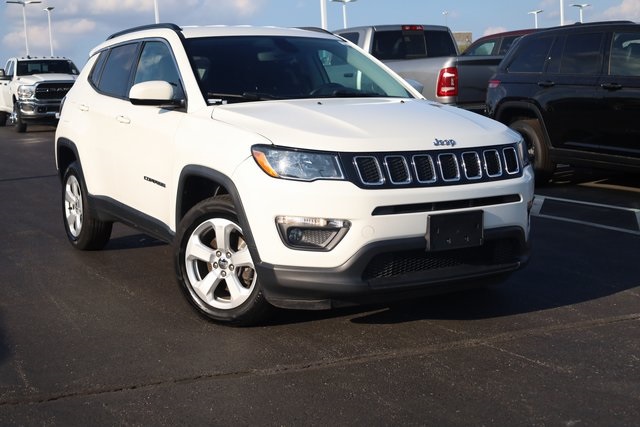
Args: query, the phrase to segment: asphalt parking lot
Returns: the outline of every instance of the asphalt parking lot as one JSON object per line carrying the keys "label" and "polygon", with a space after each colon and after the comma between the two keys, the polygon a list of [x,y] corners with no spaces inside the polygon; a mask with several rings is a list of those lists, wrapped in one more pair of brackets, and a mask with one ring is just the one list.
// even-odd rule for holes
{"label": "asphalt parking lot", "polygon": [[534,247],[531,262],[503,287],[414,300],[401,303],[318,312],[282,311],[266,326],[233,329],[201,319],[183,298],[175,282],[170,247],[124,226],[117,226],[106,251],[77,252],[66,241],[60,210],[60,184],[55,174],[52,128],[41,127],[20,135],[4,126],[0,130],[0,368],[0,425],[461,425],[638,426],[640,410],[640,176],[561,168],[552,185],[539,189],[532,222]]}

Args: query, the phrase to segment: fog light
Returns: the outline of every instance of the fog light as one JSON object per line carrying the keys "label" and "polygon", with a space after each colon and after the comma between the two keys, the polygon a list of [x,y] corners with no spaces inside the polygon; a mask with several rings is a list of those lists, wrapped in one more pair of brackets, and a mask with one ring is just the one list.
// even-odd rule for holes
{"label": "fog light", "polygon": [[25,112],[33,112],[34,110],[34,106],[29,104],[22,104],[21,106],[21,110]]}
{"label": "fog light", "polygon": [[350,226],[350,222],[345,220],[304,217],[294,217],[280,216],[276,218],[276,223],[281,239],[286,246],[295,249],[308,250],[327,251],[331,250],[339,243],[349,230]]}

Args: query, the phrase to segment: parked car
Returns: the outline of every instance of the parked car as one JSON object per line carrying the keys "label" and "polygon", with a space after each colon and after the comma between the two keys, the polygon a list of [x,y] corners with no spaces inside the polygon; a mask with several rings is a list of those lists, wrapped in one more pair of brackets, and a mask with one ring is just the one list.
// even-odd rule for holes
{"label": "parked car", "polygon": [[237,27],[180,27],[170,24],[158,24],[119,32],[91,51],[89,60],[65,100],[55,138],[56,163],[62,184],[61,208],[68,242],[80,250],[100,249],[108,243],[113,222],[118,220],[172,244],[176,275],[186,297],[199,313],[217,321],[246,324],[262,320],[271,307],[318,309],[420,293],[434,293],[501,282],[529,259],[529,215],[533,199],[533,174],[521,136],[496,121],[459,109],[428,101],[400,77],[345,40],[330,33],[296,29]]}
{"label": "parked car", "polygon": [[506,32],[496,33],[482,37],[474,41],[460,56],[489,56],[504,57],[514,42],[522,36],[537,31],[534,29],[523,29]]}
{"label": "parked car", "polygon": [[500,56],[486,57],[459,56],[455,38],[448,27],[436,25],[401,25],[366,26],[342,29],[335,32],[370,53],[404,78],[419,82],[423,87],[422,93],[426,98],[479,113],[484,113],[487,83],[502,58]]}
{"label": "parked car", "polygon": [[550,179],[557,163],[640,172],[640,123],[638,116],[640,101],[640,25],[630,22],[602,22],[558,27],[523,36],[509,52],[490,81],[487,94],[487,115],[506,124],[524,136],[535,168],[537,181],[543,183]]}

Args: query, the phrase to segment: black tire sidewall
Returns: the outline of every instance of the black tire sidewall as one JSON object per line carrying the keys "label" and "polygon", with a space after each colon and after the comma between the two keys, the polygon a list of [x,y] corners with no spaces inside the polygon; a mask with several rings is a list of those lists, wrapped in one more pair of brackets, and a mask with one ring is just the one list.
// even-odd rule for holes
{"label": "black tire sidewall", "polygon": [[549,150],[546,143],[543,138],[541,127],[539,121],[535,119],[528,120],[519,120],[510,124],[510,128],[520,133],[525,138],[526,148],[529,149],[529,143],[533,147],[534,153],[534,157],[532,163],[536,176],[536,181],[540,183],[548,182],[555,168],[555,164],[550,159]]}
{"label": "black tire sidewall", "polygon": [[[76,248],[82,250],[90,250],[101,249],[107,242],[111,233],[111,224],[94,221],[91,216],[90,207],[87,198],[87,188],[80,168],[77,162],[73,162],[66,170],[62,182],[61,202],[63,222],[68,240]],[[67,183],[71,175],[77,179],[80,188],[83,207],[83,215],[81,230],[78,236],[71,234],[66,216],[65,207],[65,195]]]}

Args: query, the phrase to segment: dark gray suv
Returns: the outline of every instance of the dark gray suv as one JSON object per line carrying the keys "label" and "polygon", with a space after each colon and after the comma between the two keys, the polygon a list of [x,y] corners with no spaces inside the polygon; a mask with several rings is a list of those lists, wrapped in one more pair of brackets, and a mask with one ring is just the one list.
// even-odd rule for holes
{"label": "dark gray suv", "polygon": [[558,27],[528,35],[519,40],[499,66],[497,72],[490,81],[487,96],[487,112],[489,116],[502,122],[521,133],[526,140],[539,183],[549,181],[557,163],[640,172],[640,24],[629,22],[603,22]]}

